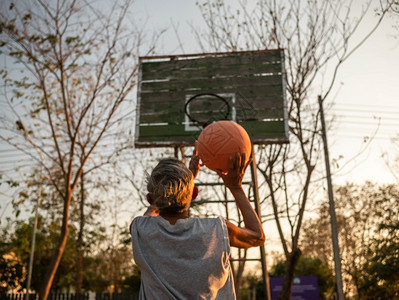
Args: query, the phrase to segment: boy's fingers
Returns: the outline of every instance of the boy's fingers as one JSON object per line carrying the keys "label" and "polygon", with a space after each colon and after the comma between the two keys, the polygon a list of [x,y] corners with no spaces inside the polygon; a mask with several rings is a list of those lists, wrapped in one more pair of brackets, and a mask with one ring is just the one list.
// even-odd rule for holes
{"label": "boy's fingers", "polygon": [[223,178],[224,174],[223,174],[222,170],[218,169],[215,170],[215,171],[219,177]]}
{"label": "boy's fingers", "polygon": [[241,158],[240,153],[236,152],[235,167],[236,170],[239,170],[241,163]]}
{"label": "boy's fingers", "polygon": [[245,169],[252,163],[253,159],[254,158],[250,158],[246,164]]}
{"label": "boy's fingers", "polygon": [[228,162],[228,170],[233,170],[234,168],[234,166],[235,162],[234,162],[232,157],[230,155]]}
{"label": "boy's fingers", "polygon": [[240,169],[243,170],[244,170],[246,163],[246,155],[247,154],[243,153],[241,155],[241,160]]}

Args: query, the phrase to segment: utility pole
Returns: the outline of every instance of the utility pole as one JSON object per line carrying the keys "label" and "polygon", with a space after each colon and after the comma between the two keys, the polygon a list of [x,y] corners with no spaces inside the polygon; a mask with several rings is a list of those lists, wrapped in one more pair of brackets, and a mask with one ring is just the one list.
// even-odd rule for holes
{"label": "utility pole", "polygon": [[[262,220],[261,213],[260,204],[260,200],[258,187],[257,172],[257,166],[256,162],[255,149],[253,144],[252,146],[252,162],[250,166],[251,167],[252,185],[253,183],[254,198],[255,210],[258,215],[259,219]],[[265,300],[271,300],[270,282],[268,272],[266,258],[266,253],[264,245],[260,246],[260,250],[262,273],[262,278],[264,286],[264,293],[263,295]]]}
{"label": "utility pole", "polygon": [[344,300],[343,287],[341,267],[340,251],[339,247],[338,238],[338,232],[336,219],[335,208],[335,204],[333,196],[333,192],[331,176],[330,167],[328,147],[323,107],[323,100],[319,94],[318,99],[320,111],[320,115],[322,128],[322,136],[324,147],[325,161],[327,177],[328,192],[329,202],[329,208],[331,223],[332,241],[334,258],[335,268],[335,275],[337,295],[337,300]]}
{"label": "utility pole", "polygon": [[[37,230],[38,216],[38,212],[40,204],[42,188],[42,184],[41,181],[39,187],[38,194],[38,198],[35,207],[35,217],[32,232],[32,236],[30,252],[28,270],[26,288],[25,300],[29,300],[29,292],[31,283],[32,271],[33,262],[35,246],[36,234]],[[38,153],[40,157],[41,161],[41,169],[39,179],[40,182],[42,175],[43,171],[43,165],[44,157],[41,151],[35,144],[29,134],[25,126],[22,121],[19,120],[16,122],[18,130],[23,131],[24,136],[33,146]]]}
{"label": "utility pole", "polygon": [[[40,204],[42,185],[40,182],[38,194],[38,198],[35,207],[35,216],[34,223],[32,231],[32,235],[30,252],[28,270],[27,280],[26,291],[26,295],[25,300],[29,300],[29,292],[31,283],[32,271],[33,262],[35,246],[36,234],[37,230],[38,216],[38,212]],[[39,180],[42,175],[42,171],[41,171],[40,174]]]}

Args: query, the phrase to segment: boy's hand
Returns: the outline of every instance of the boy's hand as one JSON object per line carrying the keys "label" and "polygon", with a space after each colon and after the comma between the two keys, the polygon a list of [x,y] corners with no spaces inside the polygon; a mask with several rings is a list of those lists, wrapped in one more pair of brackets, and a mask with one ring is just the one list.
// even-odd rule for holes
{"label": "boy's hand", "polygon": [[200,158],[198,154],[196,149],[194,149],[193,154],[189,163],[189,170],[192,172],[194,179],[196,178],[200,169],[200,162],[199,164]]}
{"label": "boy's hand", "polygon": [[235,159],[232,157],[229,158],[228,167],[228,174],[223,174],[221,170],[216,170],[217,174],[221,177],[226,187],[230,189],[241,188],[244,175],[247,167],[252,162],[252,158],[246,162],[246,157],[245,153],[241,154],[236,152]]}

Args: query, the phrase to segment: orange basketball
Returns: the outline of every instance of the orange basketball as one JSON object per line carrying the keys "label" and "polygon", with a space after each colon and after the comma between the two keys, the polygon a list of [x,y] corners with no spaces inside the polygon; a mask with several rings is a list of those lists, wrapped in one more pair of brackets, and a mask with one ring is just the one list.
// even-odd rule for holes
{"label": "orange basketball", "polygon": [[228,168],[228,161],[230,157],[235,158],[235,153],[246,153],[246,158],[247,162],[251,153],[251,142],[247,133],[243,127],[232,121],[226,121],[224,120],[211,123],[211,124],[204,128],[196,142],[196,148],[202,163],[210,169],[215,171],[217,169],[222,170],[222,172],[227,172]]}

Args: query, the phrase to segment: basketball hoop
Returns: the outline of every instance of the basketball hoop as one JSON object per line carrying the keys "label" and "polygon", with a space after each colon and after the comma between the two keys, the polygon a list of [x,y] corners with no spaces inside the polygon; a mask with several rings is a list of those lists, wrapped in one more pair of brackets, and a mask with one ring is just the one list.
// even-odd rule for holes
{"label": "basketball hoop", "polygon": [[[230,105],[228,101],[223,97],[217,94],[211,93],[201,93],[190,97],[186,102],[184,107],[184,111],[190,121],[204,128],[208,125],[215,121],[220,120],[227,120],[230,113]],[[213,98],[214,102],[205,109],[203,104],[201,102],[201,98]],[[192,107],[195,102],[195,109],[190,109],[190,102]],[[216,103],[218,102],[221,104],[220,106]]]}

